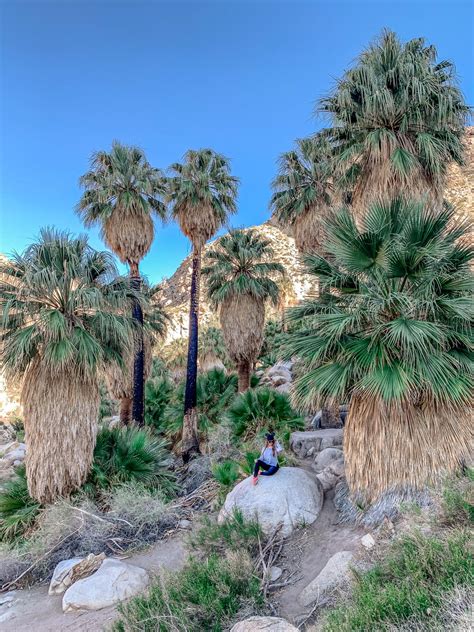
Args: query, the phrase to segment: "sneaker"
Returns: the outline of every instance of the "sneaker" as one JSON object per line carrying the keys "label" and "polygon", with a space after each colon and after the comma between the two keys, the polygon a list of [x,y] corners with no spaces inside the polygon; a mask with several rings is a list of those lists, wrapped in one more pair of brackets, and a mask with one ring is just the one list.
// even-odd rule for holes
{"label": "sneaker", "polygon": [[258,483],[258,476],[254,476],[252,480],[252,484],[255,485]]}

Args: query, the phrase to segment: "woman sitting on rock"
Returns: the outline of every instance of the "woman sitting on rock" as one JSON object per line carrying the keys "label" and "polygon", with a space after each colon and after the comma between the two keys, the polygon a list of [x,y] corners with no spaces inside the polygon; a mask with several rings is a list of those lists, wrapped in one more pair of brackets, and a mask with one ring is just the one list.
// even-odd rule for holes
{"label": "woman sitting on rock", "polygon": [[255,463],[252,482],[255,486],[258,482],[258,478],[259,474],[266,476],[270,476],[276,473],[279,468],[278,459],[278,455],[283,449],[279,442],[275,440],[275,437],[273,433],[266,433],[266,443],[261,452],[260,458],[255,461]]}

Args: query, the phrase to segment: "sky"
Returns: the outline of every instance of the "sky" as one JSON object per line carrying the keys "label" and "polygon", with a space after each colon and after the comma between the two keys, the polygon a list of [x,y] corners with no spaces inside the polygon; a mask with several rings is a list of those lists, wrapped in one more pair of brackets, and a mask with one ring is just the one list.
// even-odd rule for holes
{"label": "sky", "polygon": [[[316,100],[325,95],[360,52],[387,26],[404,40],[421,36],[438,48],[439,58],[454,60],[467,102],[474,105],[473,46],[474,0],[323,1],[273,0],[203,1],[36,0],[0,0],[0,252],[22,251],[38,234],[40,227],[52,225],[75,233],[85,231],[73,209],[80,196],[79,177],[87,170],[91,153],[109,149],[114,139],[143,148],[150,163],[163,169],[180,159],[188,148],[210,147],[230,158],[233,174],[241,178],[237,215],[232,218],[232,226],[251,226],[269,219],[268,203],[280,153],[291,148],[294,140],[318,130],[325,122],[313,115]],[[141,268],[153,283],[172,275],[191,247],[176,225],[156,226],[155,241]],[[97,230],[89,231],[92,246],[104,249]]]}

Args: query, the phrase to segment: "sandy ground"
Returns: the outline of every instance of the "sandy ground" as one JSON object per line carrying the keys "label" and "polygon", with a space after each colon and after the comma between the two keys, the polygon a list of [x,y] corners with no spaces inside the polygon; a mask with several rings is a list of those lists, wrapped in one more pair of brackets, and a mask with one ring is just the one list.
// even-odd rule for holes
{"label": "sandy ground", "polygon": [[[6,620],[0,622],[0,631],[7,632],[97,632],[108,628],[117,616],[116,608],[112,607],[97,611],[63,614],[62,609],[62,595],[48,596],[48,585],[41,585],[29,589],[14,591],[15,600],[9,609],[1,608],[0,612],[13,615]],[[159,573],[160,569],[179,570],[185,562],[186,552],[184,544],[185,536],[181,531],[175,537],[157,543],[145,551],[121,558],[128,563],[144,568],[149,571],[151,575]]]}

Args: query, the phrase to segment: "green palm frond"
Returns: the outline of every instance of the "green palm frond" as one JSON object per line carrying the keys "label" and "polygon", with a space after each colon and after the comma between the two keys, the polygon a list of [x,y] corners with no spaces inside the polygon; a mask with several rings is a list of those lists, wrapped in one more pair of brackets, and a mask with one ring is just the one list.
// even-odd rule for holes
{"label": "green palm frond", "polygon": [[[310,300],[290,310],[289,315],[293,329],[283,343],[285,357],[299,357],[298,375],[294,387],[294,402],[309,409],[328,398],[349,401],[354,393],[363,393],[382,401],[428,401],[441,404],[468,402],[473,379],[472,366],[473,342],[471,325],[474,319],[473,278],[471,266],[473,249],[452,240],[453,210],[436,213],[421,204],[405,203],[396,200],[390,204],[376,204],[371,208],[358,229],[344,210],[328,224],[328,249],[331,259],[311,257],[306,259],[308,273],[318,276],[324,291],[319,299]],[[347,292],[340,279],[351,279],[351,291]],[[462,234],[467,228],[457,228],[457,234]]]}
{"label": "green palm frond", "polygon": [[14,378],[21,377],[33,363],[38,363],[52,375],[69,372],[81,379],[92,379],[110,361],[120,362],[134,339],[134,324],[124,313],[134,299],[143,300],[132,288],[127,280],[119,278],[112,257],[107,253],[96,252],[88,244],[85,236],[73,237],[68,234],[44,228],[40,234],[38,242],[30,246],[23,255],[16,254],[10,261],[0,264],[0,308],[2,316],[2,363],[7,373]]}

